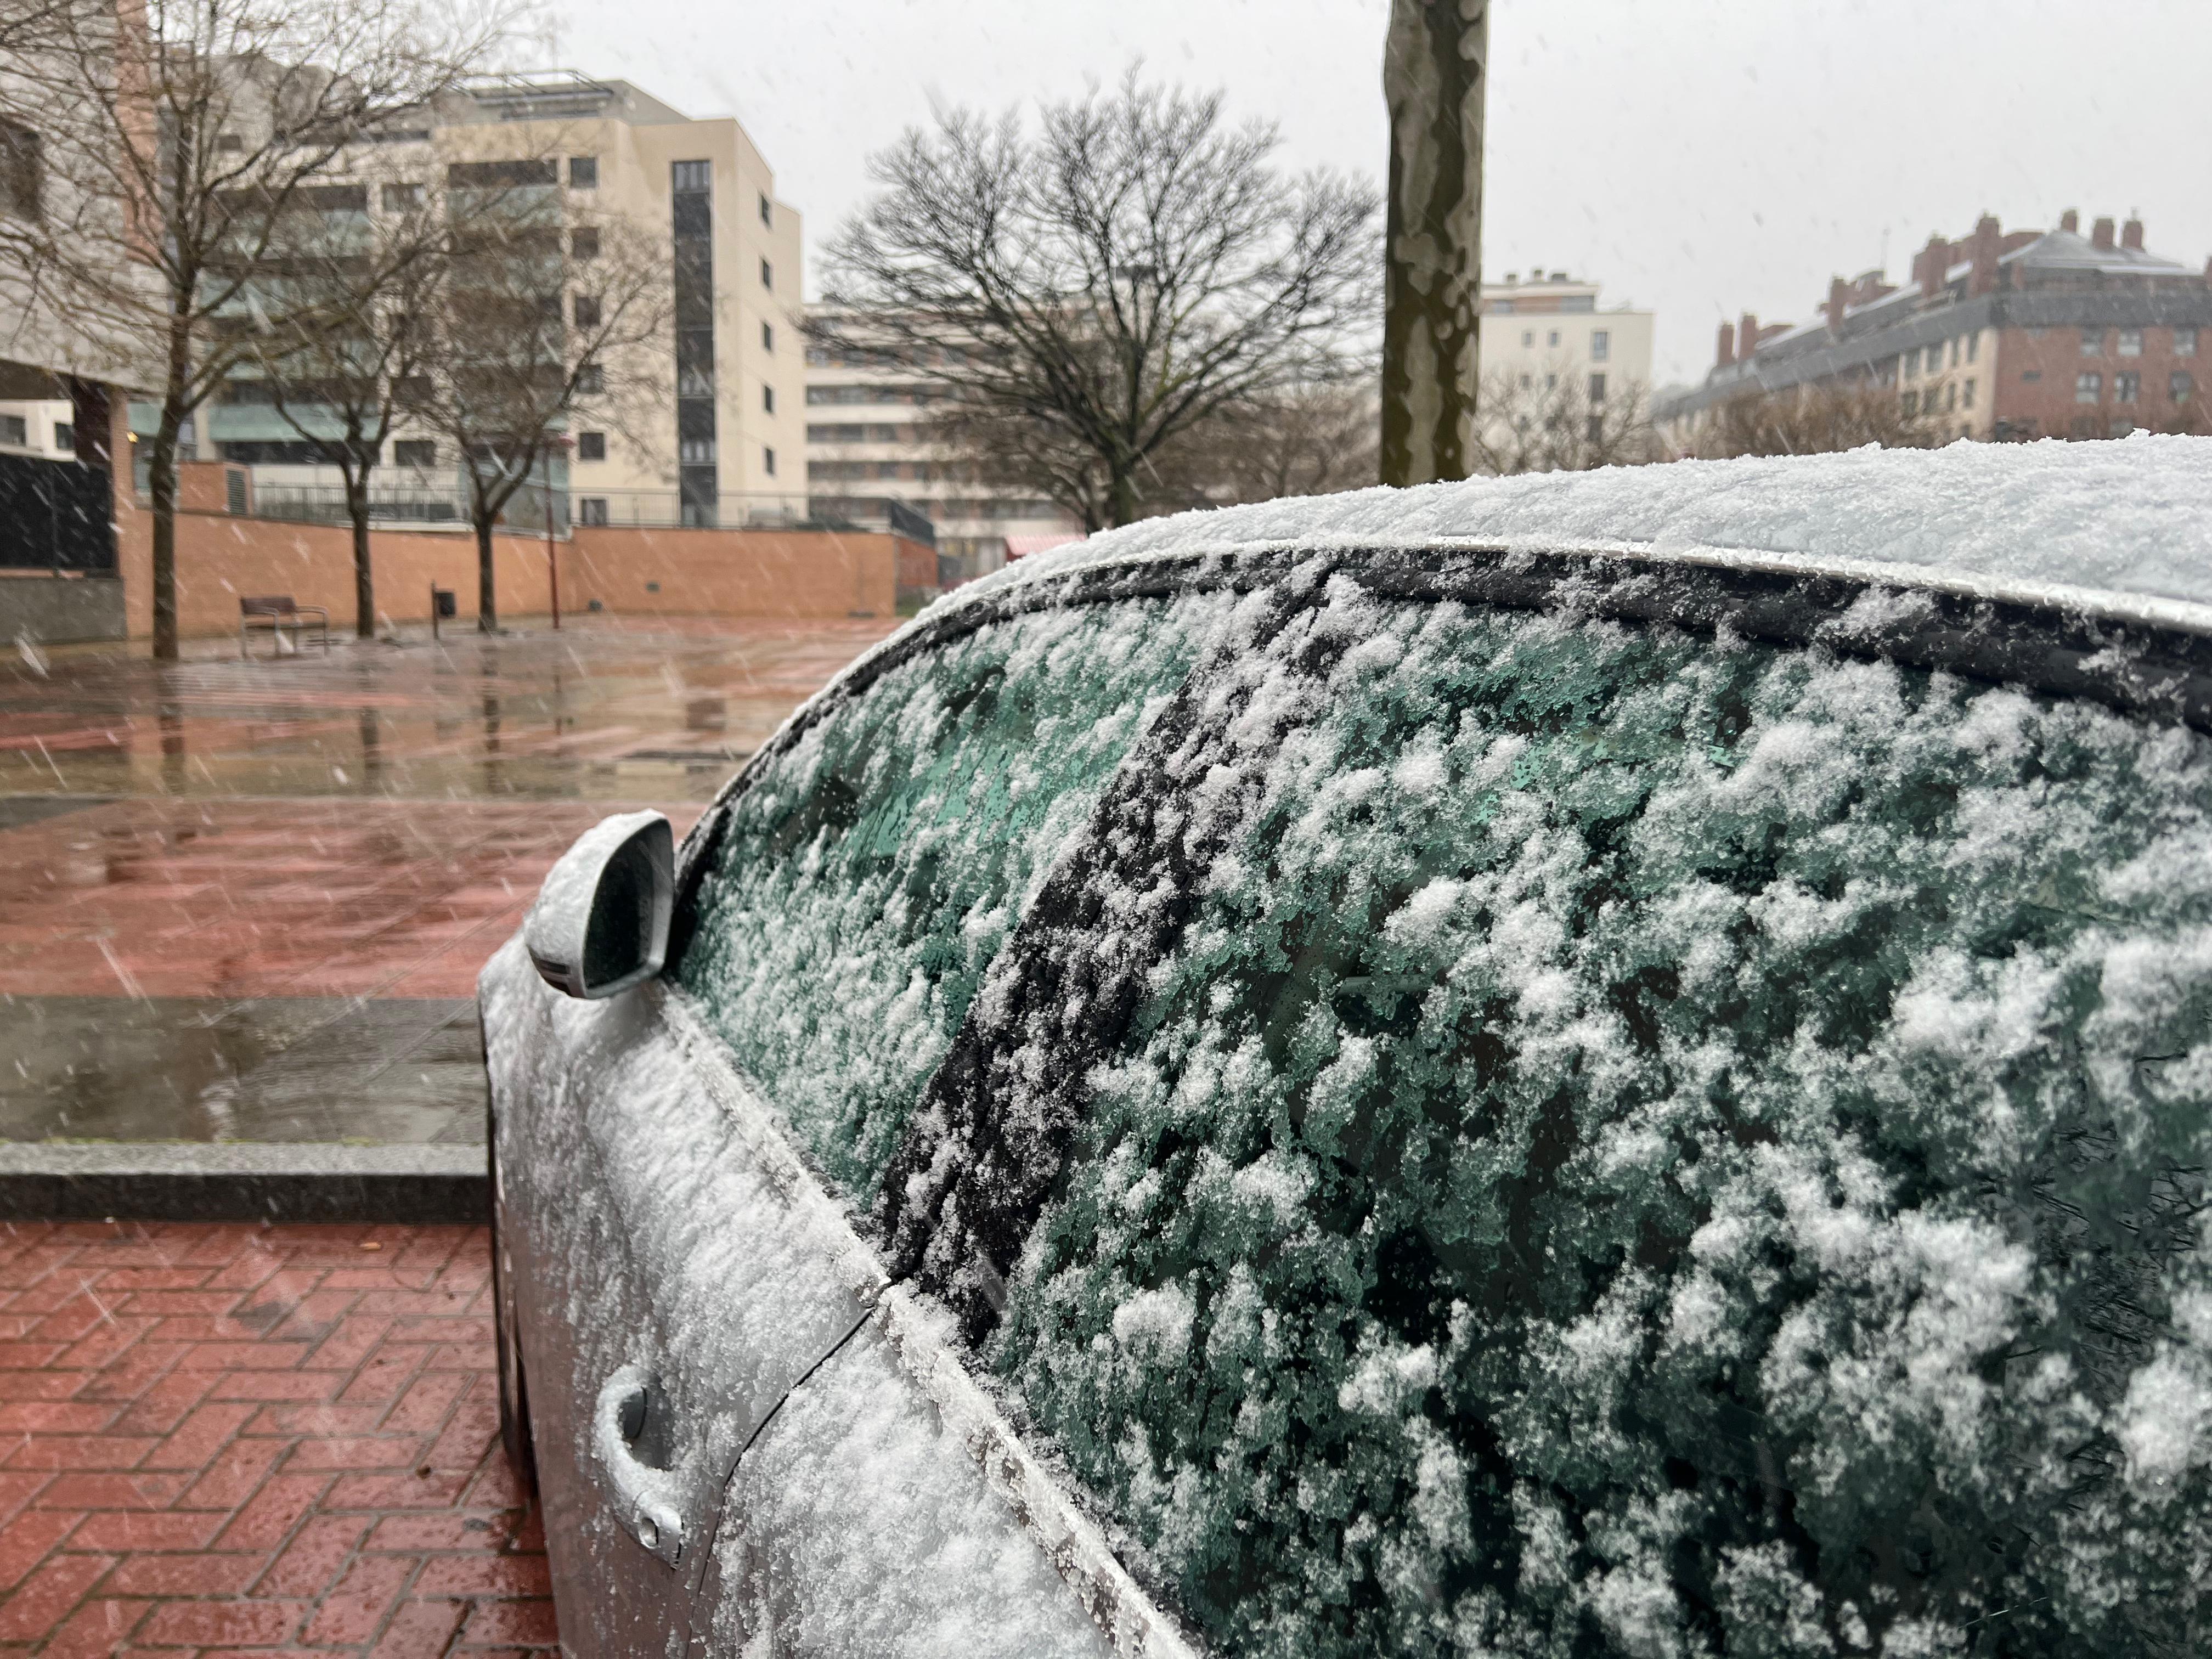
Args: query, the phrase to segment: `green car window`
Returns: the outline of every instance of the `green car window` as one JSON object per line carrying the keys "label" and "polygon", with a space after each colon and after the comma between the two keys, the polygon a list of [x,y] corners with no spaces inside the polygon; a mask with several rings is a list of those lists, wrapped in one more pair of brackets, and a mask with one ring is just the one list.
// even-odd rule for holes
{"label": "green car window", "polygon": [[1131,744],[1188,671],[1197,641],[1225,602],[1198,595],[1052,610],[1000,621],[909,659],[815,722],[734,797],[714,861],[697,890],[695,928],[677,979],[830,1176],[865,1209],[899,1134],[990,963]]}
{"label": "green car window", "polygon": [[1216,768],[1237,815],[1127,1031],[1083,1081],[1075,1149],[1023,1249],[983,1355],[1220,1652],[1239,1654],[2152,1654],[2202,1650],[2212,1526],[2212,1258],[2201,1237],[2212,1066],[2212,753],[2194,733],[1936,673],[1613,624],[1376,599],[1341,577],[1244,670],[1287,722],[1263,757]]}

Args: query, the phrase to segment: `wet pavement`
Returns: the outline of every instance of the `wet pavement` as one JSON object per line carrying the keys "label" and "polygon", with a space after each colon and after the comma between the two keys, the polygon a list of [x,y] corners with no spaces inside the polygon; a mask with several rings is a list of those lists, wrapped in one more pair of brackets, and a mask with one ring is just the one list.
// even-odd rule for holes
{"label": "wet pavement", "polygon": [[471,988],[480,964],[517,926],[545,870],[580,830],[609,811],[658,805],[684,830],[710,795],[795,705],[892,623],[629,623],[596,619],[588,627],[335,648],[329,654],[241,663],[234,647],[207,641],[167,668],[116,648],[17,654],[0,670],[0,1139],[478,1141],[483,1084]]}

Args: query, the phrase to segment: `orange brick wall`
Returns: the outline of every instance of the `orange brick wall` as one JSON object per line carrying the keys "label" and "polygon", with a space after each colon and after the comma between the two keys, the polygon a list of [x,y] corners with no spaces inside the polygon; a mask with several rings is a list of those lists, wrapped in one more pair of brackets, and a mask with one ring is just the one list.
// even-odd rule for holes
{"label": "orange brick wall", "polygon": [[[578,527],[571,542],[556,544],[562,611],[582,614],[594,599],[610,614],[823,619],[895,615],[901,583],[934,586],[934,550],[887,533]],[[235,634],[240,595],[289,593],[298,603],[325,606],[336,629],[349,630],[354,618],[350,529],[234,517],[222,511],[222,466],[186,467],[191,510],[177,515],[179,632],[186,637]],[[426,623],[432,582],[456,592],[459,623],[473,623],[477,610],[476,550],[470,534],[375,530],[370,545],[380,616],[393,623]],[[543,616],[551,608],[545,544],[541,538],[502,535],[495,539],[495,580],[502,616]],[[118,562],[131,636],[150,635],[151,515],[125,487],[116,500]],[[116,450],[129,454],[124,400],[114,400]]]}
{"label": "orange brick wall", "polygon": [[596,598],[608,612],[623,615],[724,616],[760,618],[832,619],[854,616],[892,617],[896,611],[899,556],[912,544],[887,534],[805,532],[688,530],[585,526],[561,554],[563,610],[582,611]]}

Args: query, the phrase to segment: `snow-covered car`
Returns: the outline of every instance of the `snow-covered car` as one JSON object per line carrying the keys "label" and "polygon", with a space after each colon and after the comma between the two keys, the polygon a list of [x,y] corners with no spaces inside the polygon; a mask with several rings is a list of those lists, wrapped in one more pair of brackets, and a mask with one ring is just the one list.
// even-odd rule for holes
{"label": "snow-covered car", "polygon": [[493,1097],[500,1346],[510,1447],[535,1462],[563,1642],[573,1654],[2185,1654],[2212,1644],[2212,440],[2141,439],[1662,466],[1290,501],[1150,522],[1037,557],[934,605],[801,708],[675,848],[658,814],[611,819],[579,842],[480,984]]}

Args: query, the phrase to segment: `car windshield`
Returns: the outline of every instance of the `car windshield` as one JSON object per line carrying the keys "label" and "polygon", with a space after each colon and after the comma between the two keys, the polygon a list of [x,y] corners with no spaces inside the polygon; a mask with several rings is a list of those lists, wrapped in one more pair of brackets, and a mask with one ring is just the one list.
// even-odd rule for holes
{"label": "car windshield", "polygon": [[1580,1651],[1930,1652],[2001,1615],[2004,1653],[2177,1651],[2200,1553],[2212,1266],[2197,1247],[2212,1067],[2212,757],[2197,735],[1934,672],[1566,618],[1376,601],[1344,579],[1243,670],[1287,723],[1272,752],[1243,761],[1243,804],[1133,1020],[1081,1086],[1075,1151],[1019,1258],[987,1361],[1218,1650],[1240,1655]]}
{"label": "car windshield", "polygon": [[734,798],[712,865],[697,890],[696,931],[678,980],[848,1198],[866,1207],[906,1121],[988,969],[1054,859],[1076,830],[1130,744],[1187,671],[1196,638],[1225,605],[1214,595],[1047,611],[988,624],[946,646],[916,654],[833,709],[762,766]]}

